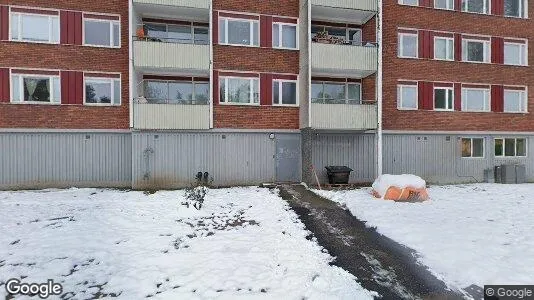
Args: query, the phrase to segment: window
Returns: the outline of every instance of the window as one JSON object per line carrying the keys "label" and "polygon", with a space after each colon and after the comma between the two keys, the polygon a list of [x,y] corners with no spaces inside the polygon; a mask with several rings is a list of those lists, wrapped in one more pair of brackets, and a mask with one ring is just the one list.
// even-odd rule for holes
{"label": "window", "polygon": [[362,104],[361,95],[361,83],[328,82],[324,82],[316,81],[312,83],[311,93],[312,103],[337,104]]}
{"label": "window", "polygon": [[435,37],[434,40],[434,58],[440,60],[454,60],[454,40],[453,38],[443,37]]}
{"label": "window", "polygon": [[11,40],[18,41],[52,43],[59,43],[60,28],[59,25],[59,17],[56,15],[45,15],[11,12]]}
{"label": "window", "polygon": [[106,20],[102,19],[96,19],[84,18],[84,45],[96,46],[109,47],[120,47],[120,26],[119,21]]}
{"label": "window", "polygon": [[147,99],[148,103],[164,103],[187,104],[209,104],[209,82],[178,81],[150,80],[146,80],[144,87],[145,91],[143,96]]}
{"label": "window", "polygon": [[489,14],[490,12],[490,0],[462,0],[462,10],[466,12],[478,13],[485,14]]}
{"label": "window", "polygon": [[527,65],[526,60],[526,46],[525,44],[505,42],[504,45],[504,64],[511,65]]}
{"label": "window", "polygon": [[454,0],[434,0],[434,8],[441,9],[453,10],[454,8]]}
{"label": "window", "polygon": [[403,110],[417,110],[418,106],[418,96],[417,85],[398,85],[397,90],[397,105],[398,109]]}
{"label": "window", "polygon": [[418,6],[419,4],[419,0],[399,0],[399,4],[409,5]]}
{"label": "window", "polygon": [[12,92],[12,102],[19,103],[27,102],[44,103],[61,103],[61,89],[59,76],[37,75],[27,74],[12,74],[11,78]]}
{"label": "window", "polygon": [[335,27],[331,26],[315,25],[311,25],[311,33],[312,41],[317,42],[321,35],[323,36],[326,34],[327,38],[331,37],[345,44],[349,44],[358,46],[362,46],[362,34],[361,29],[357,28]]}
{"label": "window", "polygon": [[504,90],[504,112],[523,112],[523,113],[527,111],[527,101],[526,92],[521,90]]}
{"label": "window", "polygon": [[273,80],[273,105],[297,105],[297,81],[279,80]]}
{"label": "window", "polygon": [[148,23],[143,24],[143,32],[145,36],[141,37],[137,37],[150,41],[161,42],[197,44],[201,44],[205,45],[209,44],[209,28],[202,26],[182,25],[158,23],[146,22]]}
{"label": "window", "polygon": [[255,46],[259,46],[259,22],[255,20],[235,19],[223,18],[219,18],[219,41],[221,44],[236,45]]}
{"label": "window", "polygon": [[462,147],[462,157],[471,158],[483,158],[484,156],[484,138],[463,138],[461,139]]}
{"label": "window", "polygon": [[441,87],[438,87],[434,88],[434,109],[437,110],[454,110],[454,97],[453,88]]}
{"label": "window", "polygon": [[462,111],[467,111],[482,112],[490,110],[490,93],[489,89],[479,88],[462,88]]}
{"label": "window", "polygon": [[274,48],[278,48],[297,49],[297,26],[294,24],[288,24],[274,23],[272,27],[273,45]]}
{"label": "window", "polygon": [[527,142],[525,138],[496,138],[495,141],[495,153],[494,153],[496,157],[523,157],[527,156]]}
{"label": "window", "polygon": [[525,13],[527,5],[525,5],[525,0],[504,0],[504,15],[510,17],[515,17],[524,18],[526,17],[526,13]]}
{"label": "window", "polygon": [[463,61],[472,62],[489,62],[490,56],[490,45],[489,41],[483,40],[473,40],[464,39],[462,42],[462,53]]}
{"label": "window", "polygon": [[399,33],[398,36],[398,44],[399,42],[398,51],[398,56],[400,57],[411,58],[417,58],[418,56],[418,38],[417,34]]}
{"label": "window", "polygon": [[259,79],[257,78],[226,77],[220,77],[220,103],[247,104],[252,104],[259,105]]}
{"label": "window", "polygon": [[85,104],[104,105],[121,105],[121,83],[120,79],[116,78],[105,78],[89,77],[85,77],[84,80],[85,100]]}

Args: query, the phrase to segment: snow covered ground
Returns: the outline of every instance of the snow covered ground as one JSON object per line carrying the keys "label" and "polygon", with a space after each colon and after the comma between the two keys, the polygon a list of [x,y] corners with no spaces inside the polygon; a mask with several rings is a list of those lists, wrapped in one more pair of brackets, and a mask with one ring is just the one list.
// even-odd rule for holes
{"label": "snow covered ground", "polygon": [[141,192],[94,189],[45,190],[41,191],[0,192],[0,300],[5,296],[4,282],[11,278],[22,278],[23,283],[44,282],[49,278],[63,285],[64,299],[83,299],[102,296],[118,296],[122,299],[138,299],[148,297],[153,299],[367,299],[373,295],[358,284],[355,277],[342,269],[328,264],[333,259],[314,240],[310,240],[307,232],[295,213],[290,210],[286,202],[279,198],[276,190],[250,188],[210,190],[201,211],[180,205],[184,198],[183,191],[163,191],[148,195]]}
{"label": "snow covered ground", "polygon": [[347,191],[314,191],[317,193],[347,206],[351,213],[384,235],[417,251],[419,255],[418,260],[429,268],[439,278],[443,280],[451,287],[463,289],[474,284],[481,287],[485,284],[533,284],[534,278],[534,184],[512,185],[488,184],[474,184],[472,185],[438,186],[429,188],[430,201],[419,203],[399,203],[391,201],[374,199],[370,194],[372,189],[366,189]]}

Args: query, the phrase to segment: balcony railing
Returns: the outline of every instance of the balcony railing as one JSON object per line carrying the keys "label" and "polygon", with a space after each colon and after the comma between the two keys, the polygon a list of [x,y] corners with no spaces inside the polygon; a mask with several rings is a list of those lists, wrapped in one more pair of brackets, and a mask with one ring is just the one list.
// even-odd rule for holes
{"label": "balcony railing", "polygon": [[320,6],[336,8],[345,9],[359,10],[366,11],[370,11],[377,12],[377,0],[319,0],[311,0],[311,4],[315,6]]}
{"label": "balcony railing", "polygon": [[138,38],[133,42],[134,64],[135,68],[156,69],[166,69],[179,70],[194,71],[207,74],[209,70],[209,62],[210,58],[209,53],[210,46],[206,44],[199,44],[172,42],[155,38],[146,37]]}
{"label": "balcony railing", "polygon": [[133,0],[133,4],[152,5],[159,5],[169,7],[181,7],[188,8],[205,9],[209,9],[210,1],[208,0]]}
{"label": "balcony railing", "polygon": [[365,42],[360,45],[351,41],[346,41],[342,39],[320,39],[315,38],[316,42],[313,42],[311,46],[311,59],[312,73],[315,75],[337,75],[355,78],[363,78],[375,73],[377,70],[377,65],[378,53],[376,43],[367,43]]}
{"label": "balcony railing", "polygon": [[312,128],[321,129],[362,130],[369,130],[377,128],[377,107],[374,101],[361,101],[360,104],[339,101],[340,104],[327,104],[314,102],[312,98],[311,109],[311,124]]}
{"label": "balcony railing", "polygon": [[143,98],[134,100],[133,106],[134,126],[135,129],[169,130],[192,129],[209,129],[210,115],[210,108],[209,101],[195,101],[191,100],[177,101],[167,101],[159,100],[155,102],[146,100]]}

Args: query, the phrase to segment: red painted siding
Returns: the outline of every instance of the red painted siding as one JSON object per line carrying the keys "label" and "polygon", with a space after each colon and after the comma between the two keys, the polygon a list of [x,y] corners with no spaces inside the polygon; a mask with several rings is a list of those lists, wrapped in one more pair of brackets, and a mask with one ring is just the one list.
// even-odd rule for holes
{"label": "red painted siding", "polygon": [[271,16],[261,16],[260,19],[260,46],[263,47],[272,47],[272,29],[273,17]]}
{"label": "red painted siding", "polygon": [[213,98],[212,100],[214,105],[218,105],[219,103],[220,92],[219,89],[219,72],[217,71],[213,71]]}
{"label": "red painted siding", "polygon": [[504,13],[504,0],[492,0],[491,7],[491,13],[494,15],[503,15]]}
{"label": "red painted siding", "polygon": [[455,61],[462,61],[462,38],[461,34],[455,33],[454,36],[454,45]]}
{"label": "red painted siding", "polygon": [[9,73],[9,69],[7,68],[0,68],[0,102],[10,102],[10,86]]}
{"label": "red painted siding", "polygon": [[454,86],[454,110],[459,111],[461,111],[462,103],[462,94],[461,90],[462,86],[461,83],[455,83]]}
{"label": "red painted siding", "polygon": [[418,34],[419,58],[423,58],[432,59],[434,55],[433,53],[434,51],[433,33],[431,31],[419,30]]}
{"label": "red painted siding", "polygon": [[61,71],[61,104],[82,105],[83,103],[83,72],[67,71]]}
{"label": "red painted siding", "polygon": [[491,40],[491,62],[494,63],[503,64],[504,62],[504,39],[499,37],[492,37]]}
{"label": "red painted siding", "polygon": [[9,11],[8,6],[0,6],[0,40],[8,40],[9,38]]}
{"label": "red painted siding", "polygon": [[219,38],[218,33],[218,25],[219,27],[218,18],[218,12],[214,11],[212,17],[212,39],[213,45],[219,44],[218,43]]}
{"label": "red painted siding", "polygon": [[69,44],[82,45],[82,12],[66,11],[61,11],[60,16],[60,44]]}
{"label": "red painted siding", "polygon": [[454,9],[457,11],[461,11],[462,0],[454,0]]}
{"label": "red painted siding", "polygon": [[494,112],[503,112],[504,110],[504,90],[502,85],[492,85],[491,88],[491,110]]}
{"label": "red painted siding", "polygon": [[260,105],[272,105],[273,103],[273,95],[272,90],[273,82],[272,84],[273,75],[271,74],[261,74],[260,77]]}
{"label": "red painted siding", "polygon": [[433,101],[433,83],[431,82],[422,82],[422,81],[418,83],[418,106],[420,110],[433,110],[434,106]]}

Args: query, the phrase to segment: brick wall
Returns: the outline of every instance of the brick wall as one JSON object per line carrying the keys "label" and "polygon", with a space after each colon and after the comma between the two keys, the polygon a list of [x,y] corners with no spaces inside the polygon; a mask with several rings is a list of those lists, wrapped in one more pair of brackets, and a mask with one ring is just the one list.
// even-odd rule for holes
{"label": "brick wall", "polygon": [[[405,59],[397,58],[397,28],[400,27],[447,31],[494,36],[513,37],[531,39],[534,35],[534,21],[527,19],[517,19],[467,13],[397,5],[397,1],[384,1],[384,54],[384,78],[383,85],[384,107],[383,121],[384,129],[391,130],[438,130],[471,131],[534,131],[534,117],[532,113],[524,114],[516,114],[489,112],[481,113],[464,112],[408,111],[397,111],[397,83],[398,79],[432,81],[461,82],[501,85],[525,85],[533,92],[534,78],[531,67],[510,66],[491,64],[480,64],[450,61],[440,61],[424,59]],[[534,112],[534,93],[530,92],[528,96],[528,112]],[[529,49],[529,62],[533,63],[534,49]],[[534,2],[529,0],[529,12],[534,10]]]}
{"label": "brick wall", "polygon": [[74,10],[90,12],[121,14],[121,49],[100,48],[69,45],[56,45],[12,42],[6,41],[0,42],[0,68],[38,68],[106,72],[120,72],[122,76],[122,105],[118,107],[92,107],[80,105],[54,105],[16,104],[4,103],[0,104],[0,128],[47,128],[92,129],[127,129],[129,125],[128,60],[128,1],[120,0],[98,1],[70,0],[44,1],[34,0],[0,0],[0,5],[13,5]]}
{"label": "brick wall", "polygon": [[275,1],[271,0],[213,0],[213,10],[226,10],[240,12],[248,12],[262,14],[282,16],[297,17],[299,16],[299,0],[279,0]]}
{"label": "brick wall", "polygon": [[255,107],[231,105],[218,105],[214,107],[214,124],[215,128],[236,128],[259,129],[299,129],[299,107],[287,107],[261,106]]}

